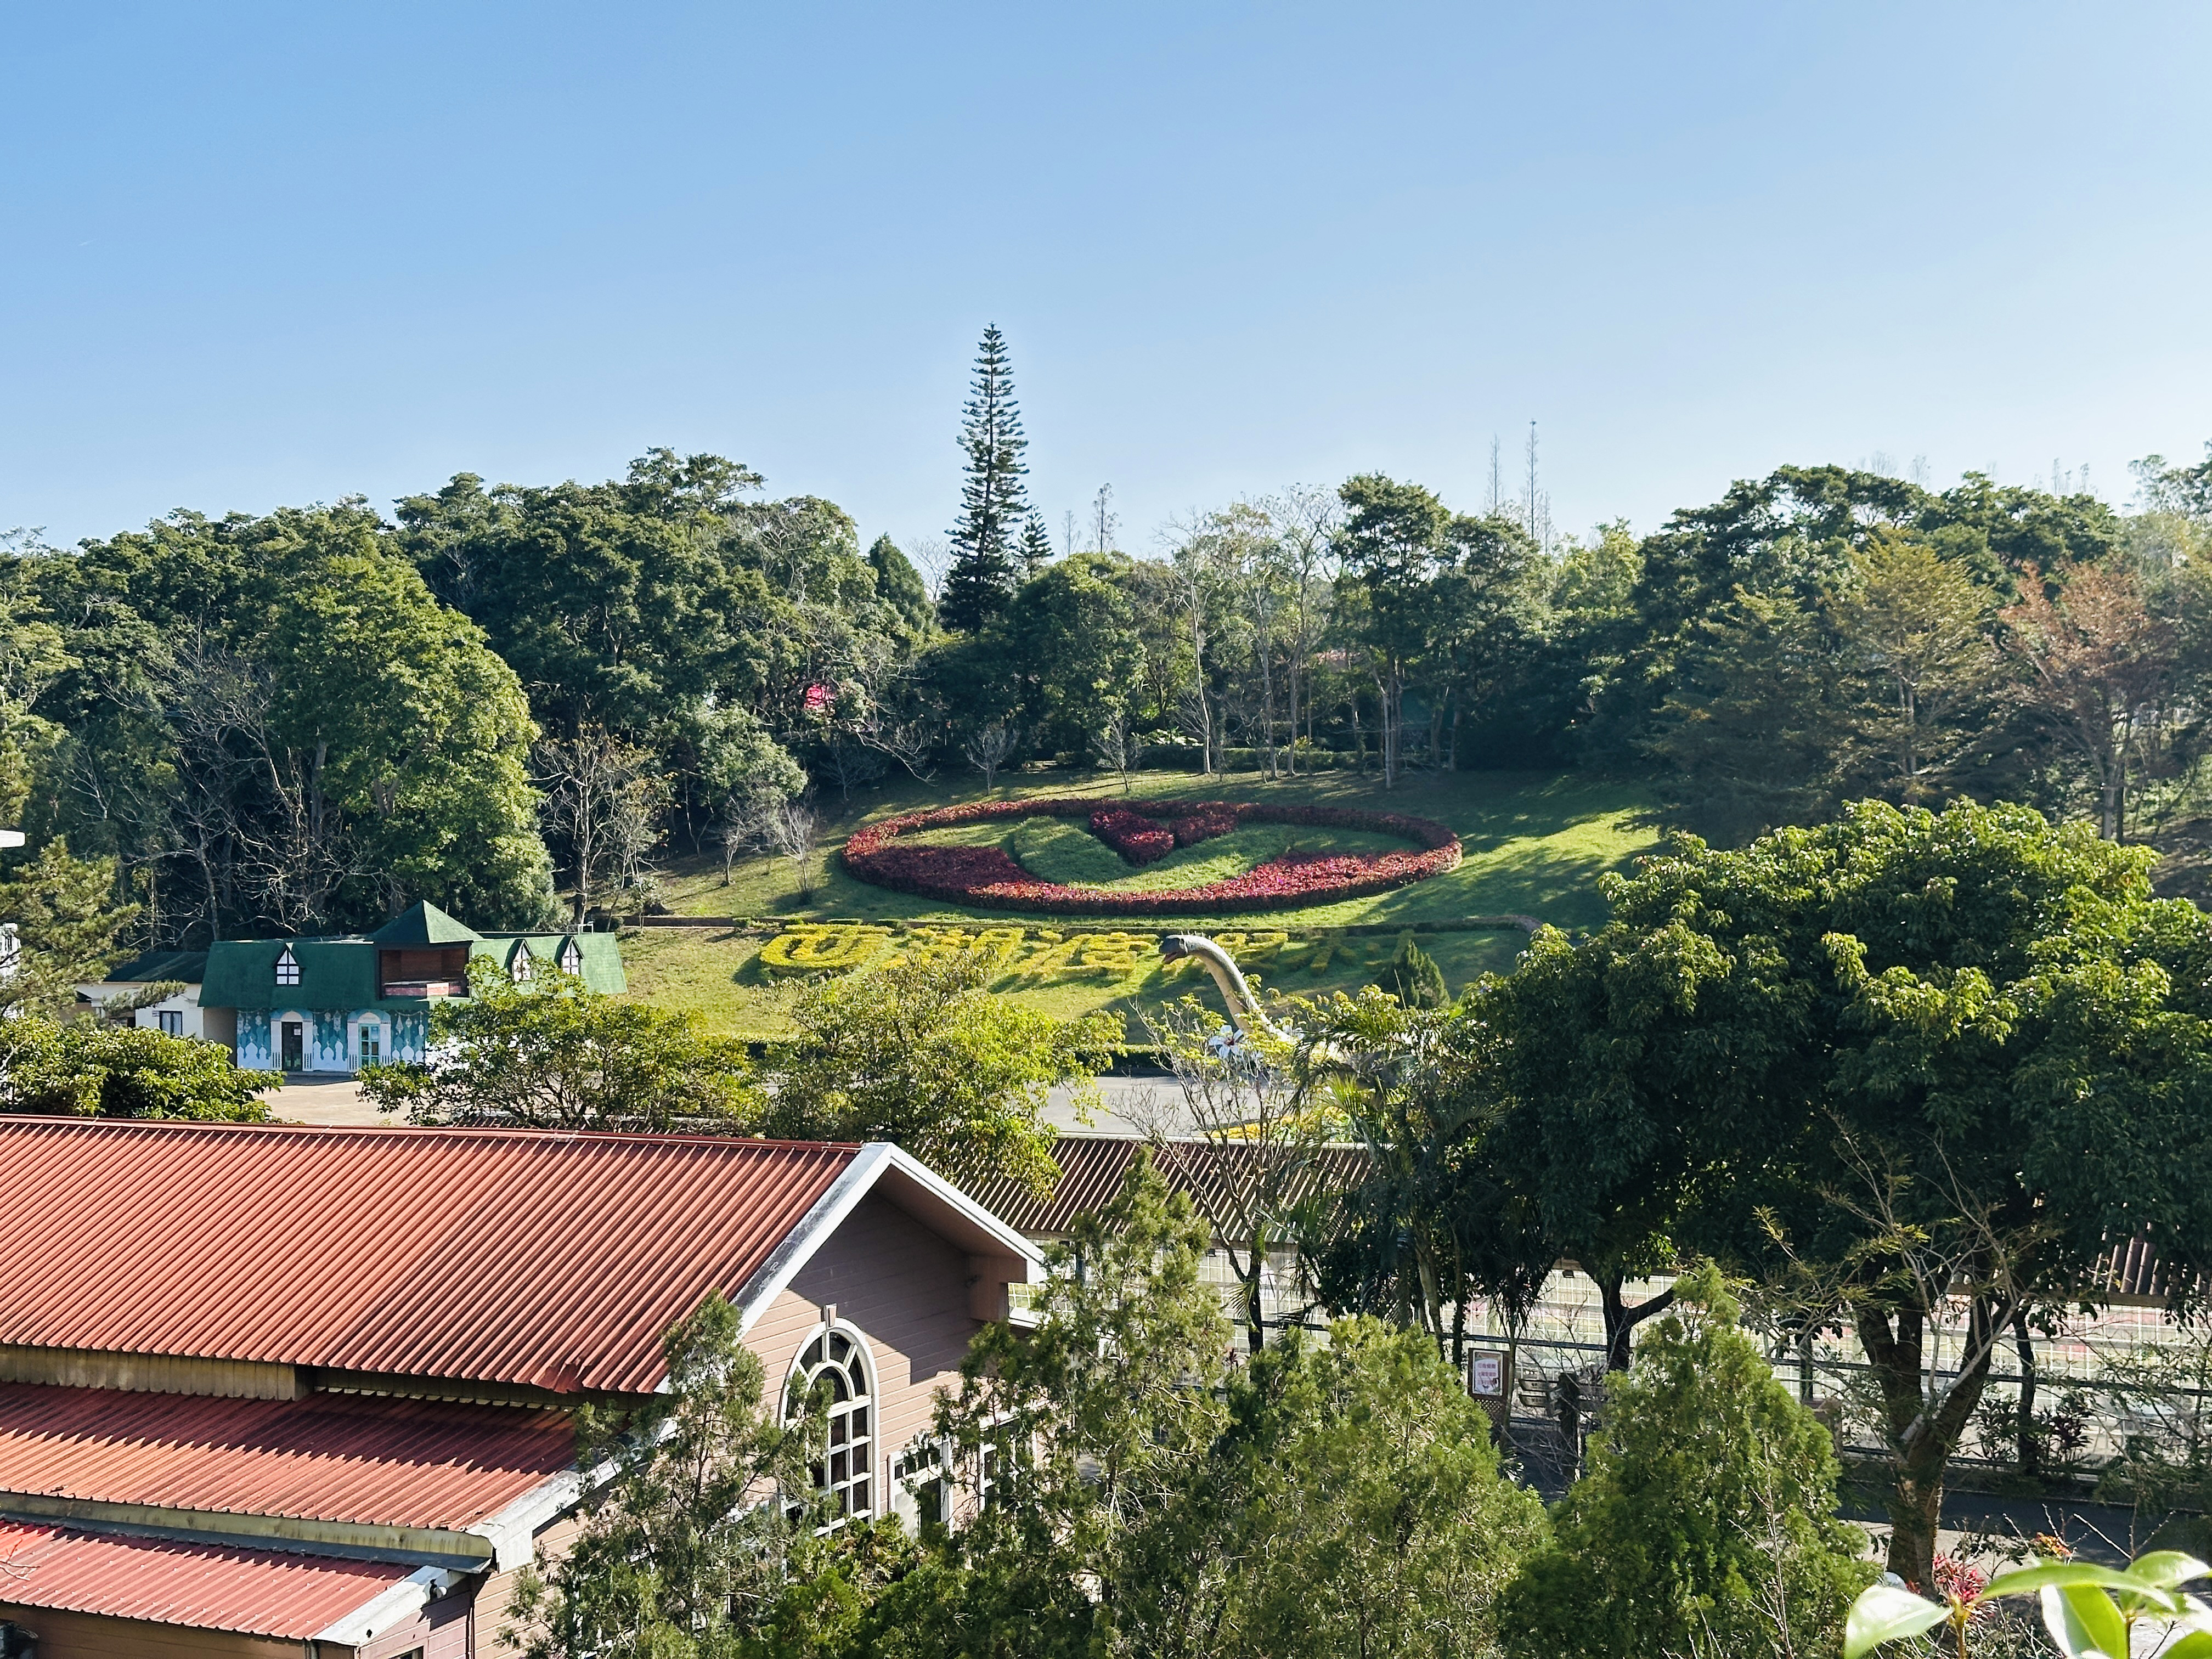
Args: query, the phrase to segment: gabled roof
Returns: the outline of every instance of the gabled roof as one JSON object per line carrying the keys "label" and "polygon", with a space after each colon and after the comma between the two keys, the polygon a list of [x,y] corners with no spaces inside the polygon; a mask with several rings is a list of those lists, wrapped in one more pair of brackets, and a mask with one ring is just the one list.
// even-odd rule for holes
{"label": "gabled roof", "polygon": [[130,1536],[0,1521],[0,1555],[9,1568],[0,1577],[0,1605],[73,1612],[293,1640],[342,1639],[331,1627],[361,1613],[362,1629],[348,1632],[360,1641],[379,1603],[393,1600],[423,1573],[409,1565]]}
{"label": "gabled roof", "polygon": [[700,1136],[225,1125],[0,1118],[0,1188],[25,1218],[0,1283],[0,1345],[273,1363],[380,1375],[510,1384],[559,1393],[652,1391],[665,1382],[660,1337],[712,1290],[733,1297],[752,1318],[860,1198],[875,1189],[973,1253],[1035,1260],[1024,1239],[896,1149]]}
{"label": "gabled roof", "polygon": [[163,981],[173,981],[194,985],[201,983],[205,971],[207,952],[164,950],[145,951],[116,966],[103,975],[101,982],[143,984]]}
{"label": "gabled roof", "polygon": [[[422,1011],[424,1000],[380,998],[380,951],[396,947],[369,937],[339,937],[219,941],[208,952],[201,1001],[204,1006],[247,1009],[323,1011]],[[565,944],[573,939],[582,956],[582,979],[590,989],[617,995],[627,989],[617,935],[609,933],[531,934],[496,933],[471,936],[471,952],[507,967],[513,940],[523,940],[536,960],[552,963]],[[301,969],[298,986],[279,987],[274,974],[280,954],[288,947]]]}
{"label": "gabled roof", "polygon": [[474,943],[482,937],[437,907],[426,902],[418,902],[368,935],[378,945],[387,948],[422,947]]}

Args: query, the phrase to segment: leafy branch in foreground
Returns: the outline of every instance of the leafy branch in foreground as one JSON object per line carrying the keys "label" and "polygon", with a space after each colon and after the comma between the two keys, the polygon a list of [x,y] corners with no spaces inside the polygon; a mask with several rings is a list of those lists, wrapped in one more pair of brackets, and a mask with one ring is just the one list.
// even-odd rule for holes
{"label": "leafy branch in foreground", "polygon": [[2139,1624],[2159,1627],[2149,1648],[2163,1659],[2212,1659],[2212,1606],[2179,1587],[2212,1574],[2212,1568],[2186,1553],[2167,1551],[2142,1555],[2125,1571],[2081,1561],[2042,1561],[1998,1575],[1975,1593],[1950,1593],[1944,1602],[1932,1601],[1888,1582],[1863,1590],[1849,1612],[1843,1659],[1860,1659],[1884,1644],[1904,1641],[1940,1630],[1944,1647],[1964,1658],[1969,1652],[1967,1631],[1988,1604],[2005,1597],[2036,1596],[2045,1626],[2057,1650],[2069,1659],[2130,1659]]}

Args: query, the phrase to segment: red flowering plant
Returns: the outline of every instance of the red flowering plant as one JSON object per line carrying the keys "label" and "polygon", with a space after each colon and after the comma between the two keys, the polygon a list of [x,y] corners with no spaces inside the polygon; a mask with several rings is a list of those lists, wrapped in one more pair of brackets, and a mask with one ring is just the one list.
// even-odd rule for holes
{"label": "red flowering plant", "polygon": [[[1457,836],[1442,823],[1403,815],[1317,805],[1204,803],[1194,811],[1184,803],[1109,803],[1073,797],[1030,800],[981,801],[895,817],[853,834],[842,853],[847,867],[856,878],[885,888],[981,908],[1072,915],[1164,915],[1293,908],[1382,892],[1449,871],[1461,861]],[[1000,848],[920,845],[899,839],[919,831],[988,820],[1045,816],[1083,817],[1092,823],[1117,810],[1157,827],[1170,815],[1217,826],[1206,833],[1222,834],[1241,823],[1273,823],[1360,830],[1398,836],[1413,844],[1404,852],[1283,854],[1236,877],[1188,888],[1141,891],[1070,886],[1036,878]],[[1133,835],[1144,833],[1118,819],[1114,823]]]}
{"label": "red flowering plant", "polygon": [[1126,808],[1116,806],[1093,812],[1088,823],[1091,833],[1113,848],[1133,866],[1143,866],[1164,857],[1179,844],[1173,830]]}

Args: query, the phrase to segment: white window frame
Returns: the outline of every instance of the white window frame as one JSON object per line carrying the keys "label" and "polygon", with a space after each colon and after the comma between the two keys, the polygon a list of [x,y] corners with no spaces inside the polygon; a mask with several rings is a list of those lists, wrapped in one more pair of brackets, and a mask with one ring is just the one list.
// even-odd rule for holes
{"label": "white window frame", "polygon": [[574,935],[565,937],[556,956],[556,964],[562,972],[573,975],[580,975],[583,968],[582,954],[579,942]]}
{"label": "white window frame", "polygon": [[282,949],[275,964],[275,982],[278,987],[296,988],[301,984],[301,967],[289,945],[286,945]]}
{"label": "white window frame", "polygon": [[[382,1023],[374,1018],[365,1018],[359,1023],[355,1046],[357,1066],[364,1066],[372,1063],[380,1064],[387,1058]],[[376,1045],[374,1057],[368,1052],[372,1041]]]}
{"label": "white window frame", "polygon": [[[787,1375],[783,1395],[786,1420],[796,1416],[805,1398],[820,1379],[833,1376],[851,1392],[830,1406],[827,1442],[820,1457],[809,1462],[816,1491],[830,1492],[837,1510],[823,1530],[834,1530],[855,1519],[869,1519],[885,1513],[882,1471],[877,1467],[883,1433],[878,1370],[869,1342],[857,1327],[842,1319],[816,1325],[801,1343]],[[836,1356],[835,1346],[840,1339],[848,1346],[846,1356]],[[855,1435],[850,1425],[855,1415],[862,1415],[861,1430]],[[855,1380],[865,1386],[865,1393],[853,1386]]]}
{"label": "white window frame", "polygon": [[511,982],[520,985],[531,982],[535,975],[535,962],[526,940],[517,940],[510,955],[508,964],[508,972]]}

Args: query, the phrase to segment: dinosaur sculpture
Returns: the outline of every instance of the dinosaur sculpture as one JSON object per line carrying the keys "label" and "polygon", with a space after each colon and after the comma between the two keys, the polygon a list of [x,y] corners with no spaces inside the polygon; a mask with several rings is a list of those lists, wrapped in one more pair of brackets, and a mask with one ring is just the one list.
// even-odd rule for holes
{"label": "dinosaur sculpture", "polygon": [[1163,962],[1170,963],[1187,958],[1195,959],[1206,969],[1220,991],[1234,1028],[1224,1027],[1206,1045],[1217,1059],[1233,1060],[1250,1054],[1243,1040],[1255,1030],[1285,1046],[1297,1046],[1298,1036],[1275,1024],[1260,1012],[1255,996],[1234,958],[1225,949],[1202,934],[1172,933],[1163,936],[1160,947]]}

